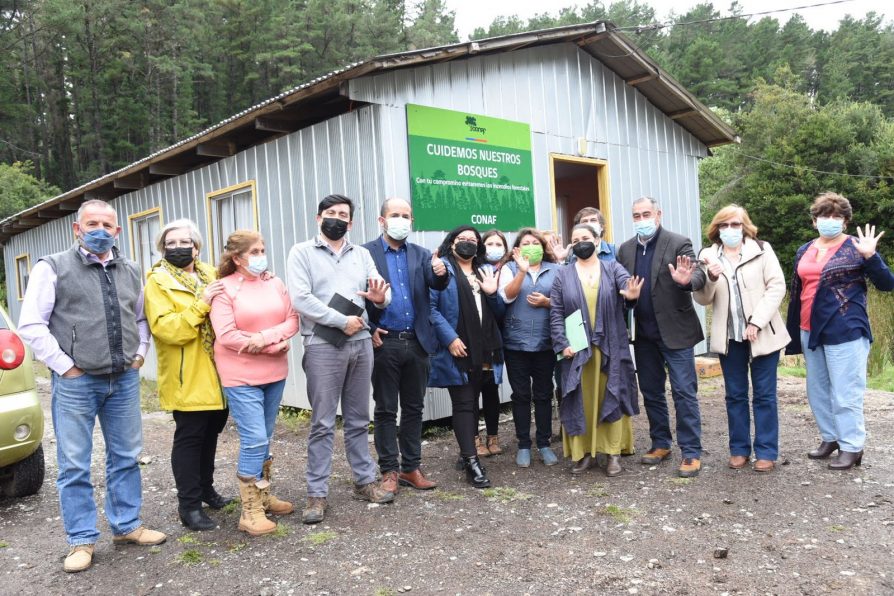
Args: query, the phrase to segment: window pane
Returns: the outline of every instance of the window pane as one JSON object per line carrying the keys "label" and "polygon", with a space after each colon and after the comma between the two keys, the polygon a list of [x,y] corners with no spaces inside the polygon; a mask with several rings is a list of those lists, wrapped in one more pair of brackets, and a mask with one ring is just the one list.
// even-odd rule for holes
{"label": "window pane", "polygon": [[17,269],[19,288],[19,292],[23,297],[27,288],[30,273],[28,267],[28,261],[25,257],[17,260]]}
{"label": "window pane", "polygon": [[144,278],[151,269],[152,265],[158,261],[162,256],[157,252],[154,242],[156,236],[160,229],[160,217],[156,214],[152,214],[139,219],[135,220],[133,225],[135,254],[134,259],[139,265]]}

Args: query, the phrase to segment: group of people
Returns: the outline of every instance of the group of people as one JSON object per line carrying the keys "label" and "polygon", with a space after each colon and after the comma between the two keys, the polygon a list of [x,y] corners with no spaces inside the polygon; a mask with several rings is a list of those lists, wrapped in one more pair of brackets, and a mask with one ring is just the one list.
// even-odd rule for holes
{"label": "group of people", "polygon": [[[775,371],[781,350],[806,354],[808,400],[820,431],[821,444],[807,455],[816,460],[837,455],[828,467],[845,470],[861,463],[865,438],[862,405],[871,332],[866,309],[867,278],[881,290],[894,290],[894,276],[875,249],[881,236],[871,225],[846,235],[853,211],[846,198],[826,192],[815,199],[810,214],[819,235],[797,252],[786,323],[778,312],[787,290],[781,265],[743,208],[731,204],[717,212],[706,232],[711,244],[696,257],[690,240],[663,227],[660,204],[645,196],[631,205],[635,236],[616,247],[604,240],[605,220],[595,207],[577,213],[568,246],[554,234],[527,227],[518,231],[511,246],[503,234],[462,225],[450,231],[435,252],[407,241],[413,221],[411,204],[397,197],[384,201],[379,215],[382,235],[361,246],[349,241],[355,204],[343,195],[328,195],[317,206],[318,235],[290,249],[285,282],[269,272],[263,237],[255,231],[239,230],[229,236],[216,268],[198,260],[203,240],[194,222],[179,219],[164,226],[156,243],[161,257],[142,283],[139,268],[114,247],[120,228],[114,208],[98,200],[84,202],[72,227],[78,241],[71,249],[44,257],[34,267],[22,306],[18,332],[52,371],[52,410],[59,470],[57,485],[70,550],[62,567],[69,573],[90,568],[99,531],[90,473],[93,426],[99,418],[106,448],[106,513],[116,543],[159,544],[167,538],[140,521],[141,479],[137,458],[142,445],[138,370],[154,337],[158,359],[158,390],[162,408],[172,411],[176,427],[171,455],[181,523],[196,531],[215,527],[202,505],[220,509],[234,501],[214,489],[214,463],[218,437],[231,414],[239,435],[237,474],[241,505],[239,529],[255,536],[276,531],[272,516],[293,513],[295,506],[271,493],[273,462],[270,447],[287,374],[290,339],[300,333],[312,417],[307,445],[305,524],[319,523],[326,515],[337,413],[341,412],[346,453],[357,498],[379,504],[393,501],[401,486],[427,491],[438,486],[421,470],[422,416],[428,386],[448,389],[461,470],[474,488],[491,486],[482,458],[503,453],[498,434],[499,391],[504,371],[511,387],[517,466],[530,467],[535,442],[540,461],[550,467],[560,461],[552,446],[552,403],[558,398],[563,453],[574,475],[598,466],[610,477],[622,473],[621,456],[635,453],[632,416],[639,414],[638,391],[643,395],[651,444],[640,462],[654,466],[671,456],[673,437],[664,385],[669,377],[681,460],[676,474],[690,478],[701,471],[701,424],[693,347],[705,338],[692,301],[712,306],[710,349],[719,355],[724,377],[729,430],[729,467],[773,470],[779,453]],[[375,464],[368,445],[370,387],[374,399]],[[479,414],[484,413],[486,438],[479,437]]]}

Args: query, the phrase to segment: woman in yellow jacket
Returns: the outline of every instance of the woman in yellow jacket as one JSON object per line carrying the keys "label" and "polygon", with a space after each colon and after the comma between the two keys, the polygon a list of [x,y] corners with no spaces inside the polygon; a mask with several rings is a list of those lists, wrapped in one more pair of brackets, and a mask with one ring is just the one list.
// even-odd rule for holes
{"label": "woman in yellow jacket", "polygon": [[201,508],[203,502],[215,509],[221,509],[234,499],[219,496],[213,486],[214,462],[218,436],[225,426],[228,414],[213,357],[214,333],[208,316],[213,298],[223,290],[214,268],[197,260],[202,244],[202,238],[195,224],[186,218],[168,223],[159,234],[156,246],[163,257],[149,273],[145,290],[145,311],[156,346],[158,361],[158,392],[162,408],[172,412],[176,426],[171,455],[171,463],[178,492],[178,510],[181,522],[192,530],[212,530],[216,525]]}

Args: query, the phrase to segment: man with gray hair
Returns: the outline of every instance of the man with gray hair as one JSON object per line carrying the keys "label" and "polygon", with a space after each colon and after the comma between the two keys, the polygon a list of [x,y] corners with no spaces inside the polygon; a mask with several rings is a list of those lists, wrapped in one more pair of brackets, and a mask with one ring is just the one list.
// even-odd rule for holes
{"label": "man with gray hair", "polygon": [[632,274],[645,281],[634,311],[634,350],[639,384],[650,425],[651,449],[641,458],[642,464],[655,465],[670,457],[672,440],[664,382],[669,374],[676,416],[677,439],[683,455],[678,475],[682,477],[695,477],[701,469],[701,421],[697,393],[697,380],[693,347],[704,338],[700,322],[694,310],[691,292],[702,289],[706,280],[704,271],[696,266],[696,259],[690,239],[661,227],[662,212],[656,200],[650,197],[641,197],[633,203],[632,214],[636,236],[623,243],[618,249],[617,260]]}
{"label": "man with gray hair", "polygon": [[81,205],[72,229],[78,241],[68,250],[41,258],[33,269],[21,309],[19,332],[37,357],[52,370],[52,415],[57,448],[58,470],[57,484],[64,526],[71,549],[62,566],[65,572],[77,572],[90,568],[99,535],[91,475],[94,420],[99,419],[106,449],[106,482],[105,513],[117,544],[158,545],[166,540],[165,534],[144,527],[139,517],[142,499],[140,470],[137,458],[142,448],[139,370],[149,346],[150,333],[143,309],[141,274],[137,264],[121,256],[114,244],[120,232],[115,209],[103,201],[91,200]]}

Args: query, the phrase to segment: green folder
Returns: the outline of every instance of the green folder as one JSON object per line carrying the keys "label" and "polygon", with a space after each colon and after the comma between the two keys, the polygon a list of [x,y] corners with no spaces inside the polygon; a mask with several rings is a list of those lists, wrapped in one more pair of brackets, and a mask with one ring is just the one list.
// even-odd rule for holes
{"label": "green folder", "polygon": [[[565,317],[565,328],[566,338],[568,339],[569,345],[576,353],[587,348],[589,342],[587,337],[582,315],[582,311],[579,309]],[[563,356],[560,352],[557,356],[557,360],[561,360]]]}

